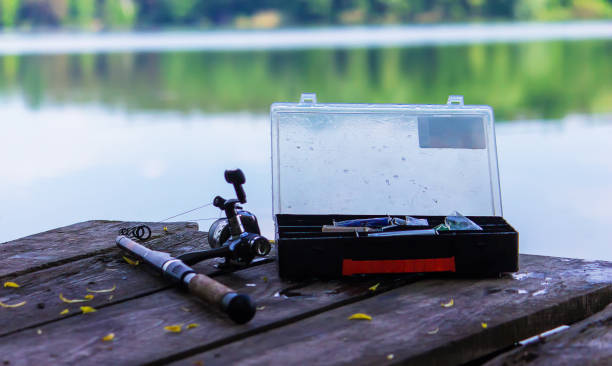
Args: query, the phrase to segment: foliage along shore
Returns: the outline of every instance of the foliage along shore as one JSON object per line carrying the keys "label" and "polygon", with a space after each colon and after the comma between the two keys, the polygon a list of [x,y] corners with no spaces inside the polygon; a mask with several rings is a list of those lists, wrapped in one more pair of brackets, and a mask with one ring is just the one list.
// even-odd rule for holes
{"label": "foliage along shore", "polygon": [[492,21],[555,21],[579,19],[612,19],[612,0],[467,0],[463,1],[445,0],[301,0],[297,1],[265,0],[242,1],[238,0],[0,0],[0,27],[5,30],[12,29],[26,30],[40,28],[68,28],[93,31],[115,29],[148,29],[174,27],[276,28],[286,26],[305,26],[359,24],[387,24]]}

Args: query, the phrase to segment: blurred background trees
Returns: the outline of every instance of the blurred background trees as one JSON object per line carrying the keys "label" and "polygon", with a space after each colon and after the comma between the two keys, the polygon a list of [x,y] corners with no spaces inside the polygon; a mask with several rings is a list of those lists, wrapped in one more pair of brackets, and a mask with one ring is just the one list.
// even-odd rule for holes
{"label": "blurred background trees", "polygon": [[612,19],[612,0],[299,0],[293,1],[271,0],[0,0],[1,28],[8,29],[66,28],[84,30],[180,28],[196,27],[203,28],[223,27],[228,28],[264,28],[356,24],[387,24],[455,22],[502,21],[520,20],[525,21],[554,21],[580,19]]}

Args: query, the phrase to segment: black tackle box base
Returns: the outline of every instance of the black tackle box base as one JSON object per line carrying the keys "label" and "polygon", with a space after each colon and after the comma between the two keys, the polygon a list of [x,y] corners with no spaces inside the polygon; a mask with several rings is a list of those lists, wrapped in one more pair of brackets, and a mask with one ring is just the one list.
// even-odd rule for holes
{"label": "black tackle box base", "polygon": [[[481,227],[483,231],[442,231],[437,235],[425,235],[382,237],[367,237],[364,233],[346,232],[322,232],[323,225],[332,225],[334,221],[380,217],[388,215],[312,215],[276,214],[279,273],[282,278],[305,278],[309,277],[330,278],[363,274],[446,272],[464,275],[497,276],[502,273],[518,271],[518,232],[501,217],[495,216],[467,216]],[[428,226],[423,228],[432,228],[444,222],[444,216],[422,216],[411,215],[411,217],[428,219]]]}

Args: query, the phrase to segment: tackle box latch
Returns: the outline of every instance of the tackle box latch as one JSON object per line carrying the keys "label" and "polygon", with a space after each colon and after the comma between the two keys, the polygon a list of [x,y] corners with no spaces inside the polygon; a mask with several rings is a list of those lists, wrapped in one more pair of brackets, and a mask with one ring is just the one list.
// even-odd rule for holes
{"label": "tackle box latch", "polygon": [[458,105],[463,106],[464,104],[464,97],[461,95],[449,95],[447,102],[448,105]]}
{"label": "tackle box latch", "polygon": [[317,100],[316,93],[302,93],[301,95],[299,104],[316,104],[317,102]]}

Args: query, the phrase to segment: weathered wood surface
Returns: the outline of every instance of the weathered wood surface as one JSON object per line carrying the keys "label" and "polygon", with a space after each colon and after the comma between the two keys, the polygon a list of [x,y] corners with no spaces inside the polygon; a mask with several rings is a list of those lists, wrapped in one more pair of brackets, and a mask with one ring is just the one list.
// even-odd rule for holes
{"label": "weathered wood surface", "polygon": [[[46,252],[41,238],[28,237],[24,245],[38,243],[42,260],[2,278],[20,283],[19,289],[0,288],[0,300],[11,304],[26,299],[26,306],[12,309],[0,308],[0,365],[57,364],[159,364],[173,362],[184,364],[226,364],[234,362],[258,364],[317,363],[356,363],[360,364],[406,362],[449,364],[471,361],[558,325],[576,322],[603,308],[612,301],[612,263],[521,255],[521,272],[501,279],[478,279],[415,275],[355,278],[332,281],[289,282],[278,279],[276,263],[268,262],[232,273],[218,271],[214,259],[194,266],[199,272],[211,275],[226,285],[251,295],[259,309],[254,319],[246,325],[235,325],[223,314],[138,267],[127,265],[114,245],[115,234],[122,223],[112,223],[110,229],[96,221],[91,224],[110,237],[96,249],[80,246],[62,259]],[[207,245],[204,233],[195,231],[198,227],[183,223],[147,242],[148,246],[176,254]],[[68,298],[83,298],[89,289],[108,288],[117,285],[114,292],[94,295],[94,299],[86,303],[66,304],[58,298],[60,291]],[[198,323],[198,327],[176,334],[163,331],[165,325]],[[73,241],[63,235],[55,241],[44,233],[53,251]],[[372,321],[347,320],[349,314],[363,311],[374,317]],[[82,239],[101,236],[97,230],[87,228],[86,235],[77,230],[74,234]],[[82,304],[97,308],[95,313],[81,314],[79,308]],[[112,331],[116,340],[104,343],[101,338]],[[439,305],[452,299],[455,306],[446,308]],[[157,236],[163,226],[151,226]],[[68,315],[59,314],[65,308],[71,309]],[[380,282],[375,292],[368,288]]]}
{"label": "weathered wood surface", "polygon": [[[267,263],[235,273],[220,274],[216,279],[239,291],[249,293],[256,302],[259,309],[255,319],[246,325],[236,326],[220,312],[205,305],[194,297],[172,288],[102,308],[92,314],[80,314],[70,318],[17,332],[10,335],[10,342],[0,345],[0,355],[12,355],[4,358],[12,365],[44,363],[46,359],[61,363],[96,364],[104,363],[121,364],[145,363],[211,348],[216,344],[223,344],[253,332],[260,332],[279,323],[290,322],[292,318],[298,318],[334,305],[339,306],[345,301],[355,300],[372,295],[368,288],[376,283],[374,279],[360,281],[352,286],[337,281],[294,284],[281,282],[278,277],[275,263]],[[197,323],[200,327],[188,330],[179,335],[166,333],[163,328],[167,325]],[[115,333],[117,338],[112,345],[112,352],[108,352],[109,345],[100,341],[101,337],[110,332]],[[385,286],[397,286],[403,283],[402,279],[388,279]],[[41,341],[38,347],[31,346],[33,334]],[[128,270],[135,273],[142,272],[125,264]],[[201,271],[206,262],[193,267]],[[38,329],[42,329],[43,335],[35,334]]]}
{"label": "weathered wood surface", "polygon": [[[134,226],[142,223],[130,222],[94,220],[79,223],[29,236],[0,244],[0,281],[9,276],[13,276],[71,261],[81,259],[91,255],[104,252],[114,248],[114,240],[120,228]],[[152,238],[169,235],[188,230],[193,231],[198,229],[197,223],[177,222],[175,223],[146,223],[152,230]],[[167,231],[161,230],[167,225]]]}
{"label": "weathered wood surface", "polygon": [[[612,263],[583,261],[536,256],[521,255],[521,272],[501,279],[427,279],[319,315],[182,360],[177,364],[193,364],[198,361],[206,365],[239,363],[244,364],[376,364],[402,362],[413,364],[457,364],[470,361],[511,345],[515,342],[559,325],[578,321],[601,309],[612,301]],[[352,321],[347,319],[352,313],[366,313],[373,317],[372,321]],[[453,307],[443,308],[440,303],[447,303],[451,298],[455,301]]]}
{"label": "weathered wood surface", "polygon": [[[134,268],[125,262],[120,251],[115,250],[49,268],[6,279],[18,283],[21,287],[17,289],[7,288],[0,290],[0,301],[11,304],[20,302],[23,298],[28,302],[17,311],[11,311],[11,316],[0,326],[0,336],[12,333],[17,330],[36,326],[80,313],[80,306],[86,305],[98,308],[144,295],[170,287],[162,278],[150,274],[140,268]],[[207,247],[206,234],[198,231],[190,231],[149,240],[146,245],[153,249],[162,250],[177,254],[187,251]],[[70,304],[60,301],[59,294],[69,299],[83,299],[88,293],[87,288],[94,290],[111,288],[116,285],[116,290],[109,293],[93,294],[94,298],[86,303],[76,303]],[[201,272],[209,274],[217,270],[210,261],[208,267],[200,266]],[[59,314],[65,309],[69,309],[69,313],[64,315]]]}
{"label": "weathered wood surface", "polygon": [[558,334],[552,335],[539,342],[506,353],[486,363],[486,366],[543,365],[612,365],[612,304],[607,306],[604,310],[589,318],[573,325],[568,329]]}

